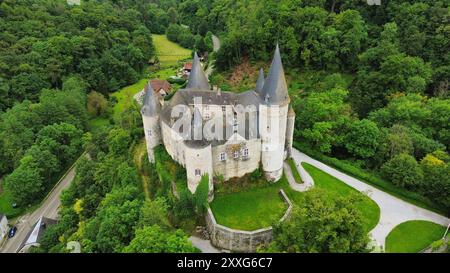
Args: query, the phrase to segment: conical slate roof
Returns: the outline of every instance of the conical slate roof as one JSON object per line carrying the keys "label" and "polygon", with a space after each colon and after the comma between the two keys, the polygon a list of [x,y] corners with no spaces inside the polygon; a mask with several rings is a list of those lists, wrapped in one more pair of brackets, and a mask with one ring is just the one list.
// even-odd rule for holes
{"label": "conical slate roof", "polygon": [[150,83],[148,83],[145,87],[145,94],[143,106],[141,110],[142,115],[149,116],[154,116],[158,115],[161,107],[159,102],[157,96],[152,88]]}
{"label": "conical slate roof", "polygon": [[262,90],[264,85],[265,78],[264,77],[264,72],[262,68],[261,68],[259,72],[258,78],[256,83],[256,87],[255,89],[259,94]]}
{"label": "conical slate roof", "polygon": [[269,73],[267,77],[264,82],[264,86],[261,93],[261,99],[266,100],[268,104],[283,104],[289,102],[289,98],[287,88],[287,84],[285,78],[280,52],[278,44],[277,44],[272,62],[270,68]]}
{"label": "conical slate roof", "polygon": [[188,83],[186,88],[188,89],[209,90],[210,90],[210,86],[209,85],[208,80],[201,66],[201,64],[198,56],[196,52],[194,54],[194,58],[191,71],[189,76]]}

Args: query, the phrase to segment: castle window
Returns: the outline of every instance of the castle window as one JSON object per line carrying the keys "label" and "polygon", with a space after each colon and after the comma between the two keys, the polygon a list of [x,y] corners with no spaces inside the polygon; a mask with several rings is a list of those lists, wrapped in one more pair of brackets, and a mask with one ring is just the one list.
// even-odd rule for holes
{"label": "castle window", "polygon": [[249,156],[249,152],[248,148],[244,148],[242,151],[243,157],[247,158]]}
{"label": "castle window", "polygon": [[234,159],[238,159],[239,157],[239,151],[234,151],[233,153],[233,157]]}
{"label": "castle window", "polygon": [[225,112],[226,110],[226,106],[222,106],[222,111]]}
{"label": "castle window", "polygon": [[147,130],[147,136],[150,136],[148,137],[152,136],[152,131],[151,130]]}
{"label": "castle window", "polygon": [[226,153],[220,153],[219,159],[221,160],[219,161],[226,161]]}
{"label": "castle window", "polygon": [[195,169],[195,176],[201,176],[201,170],[199,169]]}
{"label": "castle window", "polygon": [[209,105],[205,105],[205,110],[208,111],[209,111]]}

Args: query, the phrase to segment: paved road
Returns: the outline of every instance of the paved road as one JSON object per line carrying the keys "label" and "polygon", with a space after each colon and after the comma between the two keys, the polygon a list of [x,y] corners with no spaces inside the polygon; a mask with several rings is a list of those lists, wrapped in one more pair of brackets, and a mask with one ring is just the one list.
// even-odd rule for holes
{"label": "paved road", "polygon": [[217,52],[220,48],[221,44],[220,40],[216,35],[212,35],[213,49],[214,52]]}
{"label": "paved road", "polygon": [[320,162],[293,148],[293,158],[299,168],[300,174],[306,171],[303,168],[300,163],[305,162],[335,177],[359,191],[368,194],[368,196],[376,202],[380,208],[380,220],[378,224],[370,233],[376,244],[384,248],[386,238],[389,233],[394,227],[403,222],[413,220],[424,220],[434,222],[446,226],[450,223],[450,219],[441,215],[406,202],[400,199],[378,189],[359,180],[343,173]]}
{"label": "paved road", "polygon": [[[213,35],[212,34],[213,47],[213,51],[216,52],[220,49],[221,44],[219,38],[217,36]],[[205,72],[206,76],[209,78],[214,69],[214,63],[215,62],[211,61],[207,68]]]}
{"label": "paved road", "polygon": [[63,189],[67,188],[73,180],[75,176],[75,169],[73,166],[66,175],[60,182],[52,191],[43,202],[41,206],[33,212],[22,216],[19,218],[16,225],[18,228],[16,235],[12,238],[8,240],[3,245],[0,251],[3,253],[13,253],[17,252],[22,243],[25,239],[32,227],[38,220],[42,216],[49,218],[56,219],[58,216],[58,212],[60,205],[60,195]]}
{"label": "paved road", "polygon": [[299,163],[296,163],[297,168],[303,183],[300,184],[296,182],[294,177],[293,176],[292,171],[288,163],[284,161],[284,172],[289,184],[292,189],[299,192],[303,192],[308,190],[312,187],[314,186],[314,182],[311,176],[303,168],[299,168]]}

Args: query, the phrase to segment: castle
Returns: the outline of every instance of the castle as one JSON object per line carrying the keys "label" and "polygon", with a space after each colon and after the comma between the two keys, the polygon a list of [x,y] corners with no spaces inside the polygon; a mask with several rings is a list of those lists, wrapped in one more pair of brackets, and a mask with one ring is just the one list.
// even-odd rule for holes
{"label": "castle", "polygon": [[[294,128],[295,114],[291,106],[279,49],[277,45],[267,78],[261,68],[255,89],[239,93],[222,91],[218,88],[211,89],[196,52],[186,87],[177,91],[170,100],[164,100],[155,92],[148,83],[144,89],[145,95],[141,112],[142,116],[149,161],[154,162],[154,148],[162,143],[171,157],[186,169],[189,190],[194,193],[203,174],[208,174],[211,194],[213,186],[213,177],[220,175],[225,181],[233,177],[240,177],[255,170],[261,166],[266,178],[270,181],[276,181],[281,178],[283,170],[283,161],[291,154]],[[220,136],[225,131],[226,137],[207,138],[204,134],[208,129]],[[183,118],[177,119],[179,115],[185,114]],[[211,126],[212,121],[216,122]]]}

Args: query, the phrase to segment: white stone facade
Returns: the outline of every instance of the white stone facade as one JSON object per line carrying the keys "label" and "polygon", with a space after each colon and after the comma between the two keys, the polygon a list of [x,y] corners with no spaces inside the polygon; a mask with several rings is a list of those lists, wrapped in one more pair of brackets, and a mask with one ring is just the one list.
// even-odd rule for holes
{"label": "white stone facade", "polygon": [[[208,174],[211,194],[213,187],[212,181],[215,176],[221,176],[226,180],[235,177],[239,177],[252,172],[261,166],[268,180],[273,181],[279,180],[283,173],[283,163],[286,156],[291,154],[295,115],[289,105],[290,102],[278,47],[277,48],[267,79],[261,70],[256,89],[241,93],[225,92],[219,90],[210,90],[209,85],[196,55],[195,56],[187,87],[177,91],[171,99],[163,104],[157,100],[157,94],[147,85],[142,113],[149,160],[154,163],[153,148],[162,143],[171,157],[186,169],[189,190],[194,193],[203,174]],[[227,137],[208,141],[204,139],[200,140],[186,139],[172,127],[176,121],[172,116],[172,110],[179,105],[183,105],[187,112],[191,112],[190,118],[194,124],[189,126],[189,130],[204,126],[209,121],[221,118],[224,122],[223,130]],[[253,109],[245,115],[241,115],[243,109]],[[197,118],[191,119],[195,110]]]}

